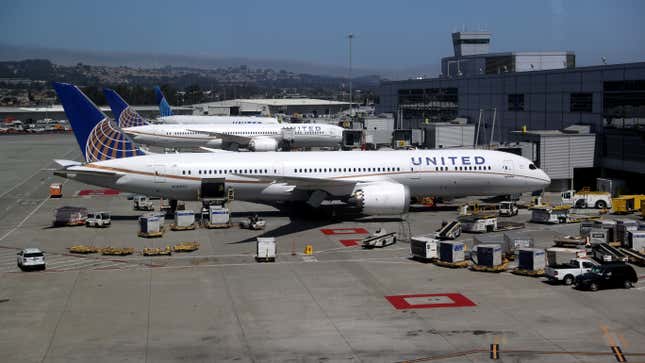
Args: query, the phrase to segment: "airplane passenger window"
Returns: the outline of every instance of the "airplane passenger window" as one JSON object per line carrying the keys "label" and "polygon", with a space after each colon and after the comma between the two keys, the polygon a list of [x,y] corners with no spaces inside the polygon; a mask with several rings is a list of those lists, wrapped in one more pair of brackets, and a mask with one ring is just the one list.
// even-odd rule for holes
{"label": "airplane passenger window", "polygon": [[186,171],[184,170],[182,170],[182,175],[185,175],[186,173]]}

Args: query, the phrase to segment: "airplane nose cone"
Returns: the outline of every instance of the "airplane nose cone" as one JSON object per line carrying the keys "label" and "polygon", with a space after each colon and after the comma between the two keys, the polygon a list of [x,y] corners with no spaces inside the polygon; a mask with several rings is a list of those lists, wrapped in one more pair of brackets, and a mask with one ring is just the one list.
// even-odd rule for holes
{"label": "airplane nose cone", "polygon": [[542,170],[540,170],[540,178],[542,181],[542,186],[543,188],[549,186],[551,183],[551,178]]}

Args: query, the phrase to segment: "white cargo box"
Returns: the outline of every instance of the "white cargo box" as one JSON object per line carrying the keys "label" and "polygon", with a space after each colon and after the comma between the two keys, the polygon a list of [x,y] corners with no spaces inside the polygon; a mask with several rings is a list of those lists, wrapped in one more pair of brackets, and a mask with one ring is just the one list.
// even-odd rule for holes
{"label": "white cargo box", "polygon": [[181,211],[176,211],[175,214],[175,225],[178,227],[186,227],[191,226],[194,224],[195,220],[195,216],[193,211],[191,210],[185,210]]}
{"label": "white cargo box", "polygon": [[219,206],[209,206],[209,222],[214,225],[219,225],[228,224],[230,220],[230,214],[229,209]]}
{"label": "white cargo box", "polygon": [[499,244],[479,244],[476,249],[477,261],[476,260],[477,265],[492,267],[497,266],[502,264],[502,246]]}
{"label": "white cargo box", "polygon": [[545,252],[543,249],[531,248],[520,248],[518,251],[518,268],[524,270],[532,271],[536,271],[541,270],[545,268],[546,260]]}
{"label": "white cargo box", "polygon": [[573,259],[579,258],[583,258],[587,257],[586,250],[582,249],[568,248],[557,247],[553,247],[546,250],[547,261],[547,265],[551,266],[566,263]]}
{"label": "white cargo box", "polygon": [[272,262],[275,261],[276,253],[276,242],[275,238],[271,237],[257,237],[257,248],[256,261],[268,261]]}
{"label": "white cargo box", "polygon": [[441,241],[439,245],[439,259],[442,261],[452,263],[460,262],[465,260],[465,246],[463,242],[459,241]]}
{"label": "white cargo box", "polygon": [[627,233],[628,237],[627,246],[635,251],[640,252],[642,252],[645,248],[645,231],[628,231]]}
{"label": "white cargo box", "polygon": [[139,218],[140,232],[144,234],[151,234],[158,233],[162,230],[163,223],[160,217],[152,215],[144,215]]}
{"label": "white cargo box", "polygon": [[431,259],[435,259],[439,257],[438,252],[438,248],[439,240],[434,238],[429,235],[413,236],[410,241],[410,252],[413,258],[417,258],[426,260]]}

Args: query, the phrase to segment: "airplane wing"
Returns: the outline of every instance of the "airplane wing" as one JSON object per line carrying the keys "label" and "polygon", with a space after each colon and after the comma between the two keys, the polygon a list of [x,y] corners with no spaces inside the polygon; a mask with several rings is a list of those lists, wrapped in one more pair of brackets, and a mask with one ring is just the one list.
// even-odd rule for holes
{"label": "airplane wing", "polygon": [[333,195],[347,195],[351,194],[357,184],[370,183],[365,181],[344,179],[318,178],[310,177],[281,176],[259,175],[246,175],[235,174],[236,176],[254,179],[263,182],[289,185],[293,186],[297,189],[312,191],[321,190]]}
{"label": "airplane wing", "polygon": [[222,149],[217,149],[205,147],[198,147],[201,149],[205,151],[207,151],[213,153],[232,153],[233,151],[226,150]]}
{"label": "airplane wing", "polygon": [[202,133],[207,134],[210,136],[220,139],[225,143],[232,143],[232,142],[240,144],[248,144],[251,139],[250,137],[234,135],[217,132],[205,130],[197,129],[190,129],[187,131]]}

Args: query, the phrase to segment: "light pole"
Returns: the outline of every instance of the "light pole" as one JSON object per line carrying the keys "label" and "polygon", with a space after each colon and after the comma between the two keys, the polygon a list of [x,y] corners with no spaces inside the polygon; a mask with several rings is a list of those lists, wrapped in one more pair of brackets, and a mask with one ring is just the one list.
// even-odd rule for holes
{"label": "light pole", "polygon": [[353,114],[352,99],[352,40],[355,36],[351,33],[346,37],[348,38],[349,48],[349,63],[348,67],[349,89],[349,94],[350,114],[350,118]]}

